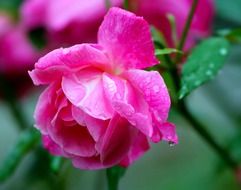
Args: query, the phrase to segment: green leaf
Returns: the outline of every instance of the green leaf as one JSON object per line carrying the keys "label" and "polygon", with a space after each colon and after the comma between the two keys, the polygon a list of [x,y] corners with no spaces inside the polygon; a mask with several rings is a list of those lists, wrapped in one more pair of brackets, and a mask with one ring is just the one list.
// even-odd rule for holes
{"label": "green leaf", "polygon": [[40,139],[40,135],[38,131],[36,129],[32,128],[22,133],[19,138],[18,141],[13,149],[6,158],[5,160],[0,168],[0,182],[2,182],[12,175],[19,164],[26,154],[28,153],[39,143]]}
{"label": "green leaf", "polygon": [[118,166],[115,166],[111,168],[108,168],[106,171],[108,183],[108,189],[111,190],[118,190],[118,186],[120,178],[123,177],[126,171],[126,169]]}
{"label": "green leaf", "polygon": [[168,54],[177,53],[181,53],[182,55],[183,52],[179,50],[172,48],[165,48],[163,49],[157,49],[155,50],[155,54],[156,56],[161,55]]}
{"label": "green leaf", "polygon": [[124,9],[129,10],[129,0],[124,0],[123,5]]}
{"label": "green leaf", "polygon": [[237,28],[232,30],[227,29],[218,31],[218,33],[219,35],[224,37],[231,42],[236,43],[241,43],[241,28]]}
{"label": "green leaf", "polygon": [[213,37],[202,41],[199,45],[195,47],[184,65],[182,70],[181,83],[181,88],[179,94],[179,99],[181,99],[198,87],[213,78],[223,66],[230,49],[230,45],[225,38],[217,37]]}

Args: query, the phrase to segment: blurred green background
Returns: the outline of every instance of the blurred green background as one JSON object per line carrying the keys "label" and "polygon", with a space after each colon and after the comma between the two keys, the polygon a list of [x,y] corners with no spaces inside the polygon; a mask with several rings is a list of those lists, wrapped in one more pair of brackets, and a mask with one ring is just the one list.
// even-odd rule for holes
{"label": "blurred green background", "polygon": [[[241,189],[232,173],[209,146],[173,109],[169,117],[172,122],[176,123],[180,141],[178,145],[171,147],[166,143],[153,144],[151,150],[144,156],[130,167],[120,182],[120,190],[148,190],[152,189],[171,190],[191,189],[202,190],[232,190]],[[225,147],[227,147],[236,159],[241,161],[241,45],[233,45],[231,53],[225,66],[216,78],[192,93],[187,99],[189,107],[193,114],[201,122],[205,124],[218,142]],[[25,157],[17,169],[15,174],[3,184],[0,185],[0,190],[42,190],[55,189],[78,190],[82,189],[87,190],[104,190],[107,188],[106,184],[105,171],[83,171],[73,168],[68,160],[64,165],[59,174],[48,173],[49,155],[39,148],[39,150],[31,153]],[[216,0],[216,17],[214,25],[214,32],[220,29],[237,28],[241,26],[241,0]],[[17,140],[19,135],[16,125],[5,103],[0,101],[0,164],[3,162],[5,157]],[[23,112],[33,124],[32,114],[38,97],[38,91],[30,94],[21,101],[24,108]],[[46,158],[38,162],[38,157]]]}

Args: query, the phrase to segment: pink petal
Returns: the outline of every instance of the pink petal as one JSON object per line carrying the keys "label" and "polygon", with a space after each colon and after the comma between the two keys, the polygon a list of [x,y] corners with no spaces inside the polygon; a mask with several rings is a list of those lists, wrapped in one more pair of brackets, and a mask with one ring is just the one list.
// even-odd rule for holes
{"label": "pink petal", "polygon": [[134,90],[127,81],[117,76],[113,76],[109,74],[105,73],[104,75],[103,73],[103,80],[104,92],[109,99],[115,111],[125,118],[134,126],[140,130],[146,135],[151,137],[152,135],[153,130],[152,125],[151,116],[149,112],[148,107],[142,96],[137,89],[135,92]]}
{"label": "pink petal", "polygon": [[10,28],[5,24],[5,26],[1,26],[0,33],[2,33],[0,37],[0,56],[1,60],[0,67],[0,72],[2,73],[23,74],[25,75],[28,69],[32,69],[34,66],[35,61],[38,59],[39,54],[32,44],[22,27],[17,26]]}
{"label": "pink petal", "polygon": [[67,76],[63,78],[62,85],[63,90],[66,96],[72,104],[76,105],[75,106],[80,108],[85,112],[91,116],[95,118],[105,120],[111,118],[113,114],[113,110],[110,104],[106,98],[103,91],[102,78],[102,76],[98,70],[82,70],[82,71],[74,75]]}
{"label": "pink petal", "polygon": [[134,139],[135,139],[137,132],[137,130],[132,126],[130,124],[127,120],[116,114],[111,120],[104,137],[103,138],[103,139],[98,146],[97,144],[97,149],[100,154],[100,158],[103,164],[104,165],[108,166],[112,166],[118,164],[124,157],[129,151]]}
{"label": "pink petal", "polygon": [[47,88],[44,91],[40,96],[38,100],[34,114],[34,117],[36,122],[35,127],[39,129],[40,130],[42,134],[47,134],[47,128],[50,127],[51,127],[51,121],[53,118],[55,114],[56,109],[52,102],[52,98],[55,97],[55,93],[57,89],[57,87],[54,83],[53,85],[51,85]]}
{"label": "pink petal", "polygon": [[160,74],[156,71],[151,71],[151,72],[140,70],[129,70],[124,73],[125,76],[134,87],[141,92],[149,106],[151,111],[156,119],[161,123],[166,121],[167,119],[170,107],[170,99],[168,91],[166,86]]}
{"label": "pink petal", "polygon": [[109,55],[111,60],[117,71],[130,68],[144,68],[152,66],[158,63],[158,62],[154,55],[154,46],[152,42],[151,37],[149,26],[147,22],[141,17],[136,17],[133,13],[123,10],[119,8],[111,8],[105,17],[99,29],[98,38],[99,44],[103,46],[106,50]]}
{"label": "pink petal", "polygon": [[82,169],[89,170],[102,169],[107,167],[103,165],[100,160],[100,156],[94,156],[92,157],[85,158],[83,157],[73,157],[72,160],[73,165],[77,168]]}
{"label": "pink petal", "polygon": [[167,123],[160,124],[158,127],[162,135],[162,140],[163,140],[176,144],[178,143],[178,136],[177,136],[175,128],[176,128],[175,125],[169,122],[165,122]]}
{"label": "pink petal", "polygon": [[56,125],[51,127],[52,128],[48,128],[49,135],[53,141],[61,147],[66,154],[71,155],[79,156],[88,157],[92,156],[96,154],[95,146],[95,142],[90,135],[88,131],[85,127],[78,125],[70,126],[66,126],[60,121],[58,121]]}
{"label": "pink petal", "polygon": [[47,7],[48,3],[47,3],[43,0],[27,0],[22,2],[24,3],[22,4],[20,9],[21,17],[21,22],[25,27],[30,28],[39,27],[44,25],[46,20],[46,15]]}
{"label": "pink petal", "polygon": [[90,116],[77,107],[76,106],[72,106],[72,114],[74,119],[81,125],[86,126],[90,134],[96,142],[99,141],[99,140],[104,134],[108,125],[109,120],[102,120],[94,118]]}
{"label": "pink petal", "polygon": [[44,148],[48,150],[51,154],[58,156],[64,156],[64,154],[61,148],[47,135],[43,135],[42,137],[42,141]]}
{"label": "pink petal", "polygon": [[133,163],[136,160],[142,156],[150,147],[146,136],[139,132],[128,154],[120,163],[121,166],[126,167]]}
{"label": "pink petal", "polygon": [[[84,1],[74,0],[52,0],[49,4],[48,17],[48,21],[47,23],[50,28],[56,30],[62,29],[67,26],[71,23],[75,22],[76,23],[80,23],[84,25],[88,22],[92,23],[92,25],[99,23],[98,21],[102,18],[107,10],[106,6],[105,1],[95,0]],[[112,6],[116,6],[121,5],[121,1],[119,0],[111,0],[111,4]],[[63,14],[58,14],[61,12]],[[81,29],[84,30],[85,28]]]}
{"label": "pink petal", "polygon": [[90,66],[109,67],[105,65],[108,61],[106,56],[98,45],[92,44],[79,44],[81,45],[76,45],[69,48],[63,48],[57,49],[49,53],[40,59],[35,65],[35,69],[29,73],[35,85],[43,84],[47,84],[51,82],[55,81],[61,78],[65,74],[85,68]]}

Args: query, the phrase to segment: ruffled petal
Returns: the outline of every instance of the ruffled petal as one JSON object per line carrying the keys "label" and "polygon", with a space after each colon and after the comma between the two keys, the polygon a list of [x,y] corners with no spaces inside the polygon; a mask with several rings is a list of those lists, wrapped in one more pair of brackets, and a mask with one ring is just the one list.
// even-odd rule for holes
{"label": "ruffled petal", "polygon": [[103,136],[105,132],[109,122],[109,120],[102,120],[94,118],[90,116],[83,111],[79,108],[75,106],[72,106],[72,115],[75,120],[81,125],[86,126],[90,134],[96,142]]}
{"label": "ruffled petal", "polygon": [[174,124],[169,122],[167,122],[160,125],[160,123],[158,127],[158,128],[162,136],[162,140],[163,140],[176,144],[178,143],[178,137],[176,133],[176,129],[174,128],[176,128]]}
{"label": "ruffled petal", "polygon": [[148,105],[147,105],[139,91],[135,91],[127,81],[119,77],[115,76],[106,73],[104,74],[103,75],[103,81],[104,91],[109,100],[112,104],[114,110],[123,117],[127,119],[130,123],[141,131],[146,135],[151,137],[153,132],[152,123],[152,119],[148,109]]}
{"label": "ruffled petal", "polygon": [[64,152],[68,155],[72,155],[84,157],[90,157],[96,154],[95,146],[95,142],[91,136],[86,128],[87,127],[79,126],[81,125],[66,126],[61,122],[63,121],[58,121],[54,127],[53,125],[50,129],[49,127],[48,130],[49,135],[54,142],[59,145]]}
{"label": "ruffled petal", "polygon": [[103,165],[108,166],[110,166],[118,164],[124,157],[129,151],[134,139],[135,139],[137,132],[137,131],[127,120],[120,116],[120,115],[116,114],[111,120],[109,125],[107,128],[105,135],[102,140],[102,141],[99,142],[99,146],[97,143],[97,149],[100,154],[100,158]]}
{"label": "ruffled petal", "polygon": [[108,67],[108,60],[106,56],[103,52],[100,46],[93,44],[79,44],[81,45],[76,45],[69,48],[63,48],[57,49],[49,53],[40,59],[35,65],[35,69],[30,72],[29,73],[35,85],[48,84],[52,82],[60,79],[63,75],[91,66],[97,67],[104,68]]}
{"label": "ruffled petal", "polygon": [[51,85],[47,88],[44,91],[40,96],[38,100],[34,114],[34,117],[36,122],[35,127],[39,129],[40,130],[42,134],[47,134],[47,128],[51,127],[51,121],[56,113],[55,114],[56,109],[55,106],[53,106],[52,98],[56,97],[56,90],[58,89],[55,83],[52,85]]}
{"label": "ruffled petal", "polygon": [[109,119],[111,118],[113,114],[113,110],[109,102],[106,98],[103,91],[104,91],[102,83],[102,76],[100,72],[95,70],[83,70],[77,74],[64,77],[62,83],[62,87],[65,94],[69,101],[77,107],[81,109],[85,112],[91,116],[95,118],[104,120]]}
{"label": "ruffled petal", "polygon": [[94,156],[92,157],[85,158],[83,157],[73,157],[72,160],[73,165],[77,168],[87,170],[102,169],[107,167],[103,165],[100,160],[100,156]]}
{"label": "ruffled petal", "polygon": [[139,132],[128,154],[120,163],[121,166],[126,167],[133,163],[133,162],[139,158],[150,148],[147,138],[144,134],[140,133]]}
{"label": "ruffled petal", "polygon": [[42,137],[42,141],[44,148],[48,150],[51,154],[58,156],[64,156],[64,154],[61,148],[47,135],[43,135]]}
{"label": "ruffled petal", "polygon": [[154,116],[157,120],[158,121],[162,123],[166,121],[167,120],[171,102],[170,101],[170,97],[166,86],[160,74],[156,71],[149,71],[151,72],[140,70],[129,70],[124,73],[124,74],[127,79],[135,88],[141,92],[149,106],[150,110]]}
{"label": "ruffled petal", "polygon": [[154,55],[154,46],[151,37],[150,29],[148,24],[142,17],[138,17],[132,13],[119,8],[111,8],[105,17],[99,29],[98,37],[98,41],[101,46],[103,46],[109,55],[115,69],[117,73],[125,69],[133,68],[137,68],[141,69],[152,66],[158,63],[158,62]]}

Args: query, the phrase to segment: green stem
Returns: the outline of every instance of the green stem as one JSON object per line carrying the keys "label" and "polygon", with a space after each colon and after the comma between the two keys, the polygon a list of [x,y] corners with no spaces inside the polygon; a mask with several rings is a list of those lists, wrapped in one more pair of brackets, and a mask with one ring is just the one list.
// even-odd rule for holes
{"label": "green stem", "polygon": [[126,171],[126,169],[118,166],[114,166],[114,167],[106,169],[107,181],[108,186],[108,190],[118,190],[119,181],[121,177],[123,177]]}
{"label": "green stem", "polygon": [[105,0],[105,4],[107,9],[109,9],[111,7],[111,3],[110,0]]}
{"label": "green stem", "polygon": [[216,142],[214,137],[206,130],[204,126],[195,119],[189,111],[183,101],[180,101],[179,104],[179,110],[180,112],[183,116],[191,125],[196,132],[208,143],[219,156],[227,165],[228,166],[235,171],[238,167],[238,163],[234,160],[233,159],[227,150],[221,146]]}
{"label": "green stem", "polygon": [[7,156],[0,168],[0,183],[4,182],[7,179],[13,174],[19,164],[26,155],[39,144],[40,140],[40,132],[33,128],[30,128],[30,129],[23,131],[14,147]]}
{"label": "green stem", "polygon": [[[188,33],[191,25],[194,14],[198,4],[198,0],[193,0],[192,6],[190,11],[188,15],[187,21],[186,21],[184,29],[182,33],[180,41],[177,47],[178,50],[182,51],[185,44]],[[178,62],[180,60],[181,56],[180,54],[177,54],[176,58],[176,62]]]}
{"label": "green stem", "polygon": [[18,125],[18,127],[22,130],[26,129],[27,125],[28,127],[28,122],[26,121],[23,113],[21,109],[21,106],[17,99],[16,94],[13,89],[9,83],[5,78],[4,76],[0,75],[0,87],[2,95],[4,99],[8,105],[9,108],[12,114],[15,119],[15,120]]}
{"label": "green stem", "polygon": [[129,0],[124,0],[124,8],[125,10],[129,10]]}

